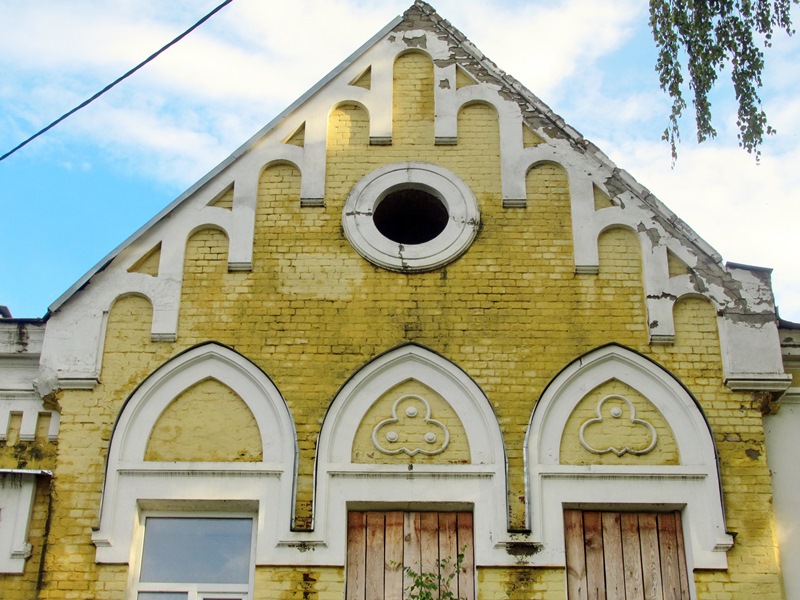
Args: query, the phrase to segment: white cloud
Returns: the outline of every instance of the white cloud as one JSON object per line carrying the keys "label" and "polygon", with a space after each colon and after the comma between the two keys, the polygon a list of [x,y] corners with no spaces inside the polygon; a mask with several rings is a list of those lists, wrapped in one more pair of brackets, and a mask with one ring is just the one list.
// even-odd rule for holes
{"label": "white cloud", "polygon": [[[289,3],[266,3],[259,0],[238,0],[168,51],[70,120],[69,125],[59,126],[58,134],[94,141],[128,163],[142,162],[141,167],[156,177],[186,185],[227,155],[390,20],[409,6],[407,2],[392,1],[379,7],[354,0],[299,0]],[[52,1],[3,7],[5,21],[14,24],[8,36],[0,38],[0,57],[21,82],[2,95],[13,121],[4,128],[33,131],[80,102],[181,31],[214,5],[174,2],[165,10],[162,2],[121,2],[101,6],[85,0],[67,3]],[[553,89],[621,43],[642,1],[630,0],[601,8],[589,0],[568,0],[559,4],[488,2],[444,0],[439,10],[470,35],[475,32],[488,55],[536,91]],[[163,168],[176,163],[196,165],[196,169]]]}
{"label": "white cloud", "polygon": [[[635,63],[621,77],[612,56],[641,50],[627,44],[647,26],[645,0],[580,0],[542,1],[434,0],[435,7],[495,62],[547,102],[665,202],[729,260],[775,267],[775,289],[785,317],[800,321],[800,276],[794,266],[796,252],[789,225],[800,217],[794,199],[800,198],[800,176],[794,174],[800,155],[797,149],[800,132],[800,64],[798,40],[780,38],[768,56],[764,98],[779,135],[765,144],[763,165],[757,167],[729,136],[735,121],[719,107],[715,117],[725,142],[697,148],[690,141],[681,145],[678,166],[670,171],[669,149],[656,138],[666,122],[668,102],[656,86],[648,88],[652,64],[642,85]],[[359,0],[296,0],[289,2],[237,0],[170,50],[101,99],[25,149],[27,156],[45,155],[72,168],[101,172],[110,163],[122,173],[134,172],[174,185],[187,186],[207,172],[412,2],[389,0],[378,4]],[[119,0],[115,2],[40,0],[35,2],[1,3],[0,68],[5,76],[0,84],[0,142],[9,147],[90,95],[153,52],[218,4],[218,0],[197,1]],[[59,149],[77,140],[100,149],[96,156],[60,156]]]}
{"label": "white cloud", "polygon": [[220,140],[195,113],[187,112],[178,120],[155,111],[149,110],[147,106],[129,106],[119,107],[100,105],[93,112],[91,117],[76,121],[76,133],[81,136],[89,136],[127,171],[145,170],[162,180],[179,183],[186,186],[198,179],[212,166],[225,157],[227,150],[220,145]]}
{"label": "white cloud", "polygon": [[633,27],[640,26],[646,17],[643,0],[619,0],[612,3],[589,0],[565,0],[561,2],[531,2],[513,3],[467,2],[460,0],[441,0],[436,3],[436,9],[464,33],[491,59],[538,95],[548,99],[561,93],[565,84],[577,76],[579,83],[599,60],[606,54],[619,47],[630,34]]}
{"label": "white cloud", "polygon": [[680,157],[674,169],[670,169],[662,147],[657,142],[632,140],[619,146],[609,143],[606,148],[615,156],[625,157],[623,166],[720,253],[726,261],[773,268],[773,282],[777,301],[785,319],[800,321],[800,283],[797,276],[797,243],[792,231],[792,223],[800,223],[800,175],[795,168],[800,162],[800,148],[766,157],[759,163],[731,144],[695,146],[686,144],[680,148]]}

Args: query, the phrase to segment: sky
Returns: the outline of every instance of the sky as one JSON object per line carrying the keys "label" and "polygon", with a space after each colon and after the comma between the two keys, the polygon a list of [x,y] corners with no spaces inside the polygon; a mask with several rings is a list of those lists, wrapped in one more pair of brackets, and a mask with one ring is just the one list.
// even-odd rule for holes
{"label": "sky", "polygon": [[[96,101],[0,163],[0,305],[6,305],[14,317],[42,317],[53,302],[130,235],[230,154],[409,5],[413,0],[291,0],[235,0],[204,25]],[[800,273],[796,259],[800,229],[800,36],[779,35],[768,52],[761,95],[769,120],[778,133],[764,142],[760,164],[737,146],[734,94],[724,72],[712,97],[717,138],[698,146],[694,140],[693,119],[683,119],[678,161],[673,167],[668,143],[661,141],[671,102],[659,88],[646,0],[431,0],[434,7],[501,68],[515,77],[659,198],[728,261],[773,268],[773,285],[781,317],[800,323]],[[212,10],[222,0],[38,0],[31,2],[0,0],[0,155],[10,149],[126,72]],[[800,24],[800,10],[794,6],[793,21]]]}

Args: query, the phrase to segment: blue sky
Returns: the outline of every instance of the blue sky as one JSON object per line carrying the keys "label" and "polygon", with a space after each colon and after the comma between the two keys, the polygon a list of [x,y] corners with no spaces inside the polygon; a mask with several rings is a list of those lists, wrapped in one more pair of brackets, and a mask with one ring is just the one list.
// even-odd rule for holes
{"label": "blue sky", "polygon": [[[0,164],[0,303],[8,306],[15,317],[36,317],[97,262],[234,150],[407,6],[412,1],[298,0],[288,3],[259,0],[235,0],[209,22],[106,95]],[[768,55],[762,100],[778,135],[766,141],[760,166],[737,147],[732,90],[724,83],[714,97],[714,118],[720,137],[699,147],[694,143],[691,119],[684,122],[678,164],[672,169],[669,148],[660,139],[670,104],[658,87],[645,0],[542,0],[519,1],[437,0],[432,5],[501,67],[518,79],[655,194],[729,261],[770,267],[782,317],[800,322],[800,270],[796,268],[797,242],[792,232],[800,230],[800,40],[780,35]],[[0,1],[0,74],[0,155],[134,66],[216,6],[220,0],[118,0],[112,3],[95,0]]]}

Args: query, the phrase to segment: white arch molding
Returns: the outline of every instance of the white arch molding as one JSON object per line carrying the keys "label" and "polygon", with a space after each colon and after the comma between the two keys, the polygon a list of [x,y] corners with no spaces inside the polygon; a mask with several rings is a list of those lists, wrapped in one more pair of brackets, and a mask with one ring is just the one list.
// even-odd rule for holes
{"label": "white arch molding", "polygon": [[[566,367],[548,386],[534,409],[525,442],[530,486],[529,520],[534,540],[543,546],[536,558],[544,564],[565,565],[563,515],[564,507],[587,507],[640,510],[681,509],[687,544],[687,560],[691,568],[726,569],[727,565],[726,551],[733,545],[733,538],[726,533],[715,447],[712,436],[701,410],[686,389],[668,372],[643,356],[617,345],[608,345],[588,353]],[[680,464],[673,466],[645,465],[561,465],[559,454],[562,436],[567,420],[581,399],[594,388],[613,378],[635,389],[650,401],[669,423],[680,453]]]}
{"label": "white arch molding", "polygon": [[[353,375],[336,396],[325,418],[319,438],[316,471],[315,526],[336,564],[342,564],[345,554],[347,508],[447,509],[470,509],[474,511],[476,565],[514,565],[518,560],[505,551],[508,541],[505,452],[501,430],[489,401],[479,387],[464,371],[442,356],[418,345],[411,344],[397,348],[377,357]],[[470,450],[470,464],[369,464],[353,463],[351,458],[352,444],[362,418],[375,401],[389,389],[408,380],[417,381],[439,394],[457,414],[465,430]]]}
{"label": "white arch molding", "polygon": [[[247,510],[257,514],[256,562],[262,564],[273,560],[280,531],[288,531],[291,521],[296,452],[295,428],[288,409],[278,389],[257,366],[230,348],[214,343],[207,343],[188,350],[161,366],[142,383],[124,405],[114,430],[110,444],[99,525],[92,538],[97,548],[96,560],[103,563],[128,563],[140,510]],[[207,379],[214,379],[231,388],[245,402],[255,418],[262,441],[262,462],[157,462],[144,460],[147,441],[160,415],[175,398],[192,386]],[[283,523],[274,517],[275,513],[286,516]]]}

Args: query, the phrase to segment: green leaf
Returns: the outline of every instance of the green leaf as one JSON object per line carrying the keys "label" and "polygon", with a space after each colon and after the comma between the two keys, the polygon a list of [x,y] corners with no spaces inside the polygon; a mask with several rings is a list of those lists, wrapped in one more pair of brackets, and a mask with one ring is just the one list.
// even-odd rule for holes
{"label": "green leaf", "polygon": [[771,47],[774,31],[781,30],[792,36],[791,8],[793,4],[800,4],[800,0],[650,0],[650,26],[658,52],[655,68],[658,74],[660,86],[671,98],[672,104],[662,139],[670,144],[673,160],[677,160],[677,146],[680,141],[679,122],[687,106],[684,93],[691,90],[699,144],[718,135],[712,123],[712,106],[708,96],[717,83],[719,73],[730,67],[730,79],[737,102],[737,121],[739,146],[759,160],[764,135],[772,135],[776,132],[769,124],[759,96],[765,62],[763,47]]}

